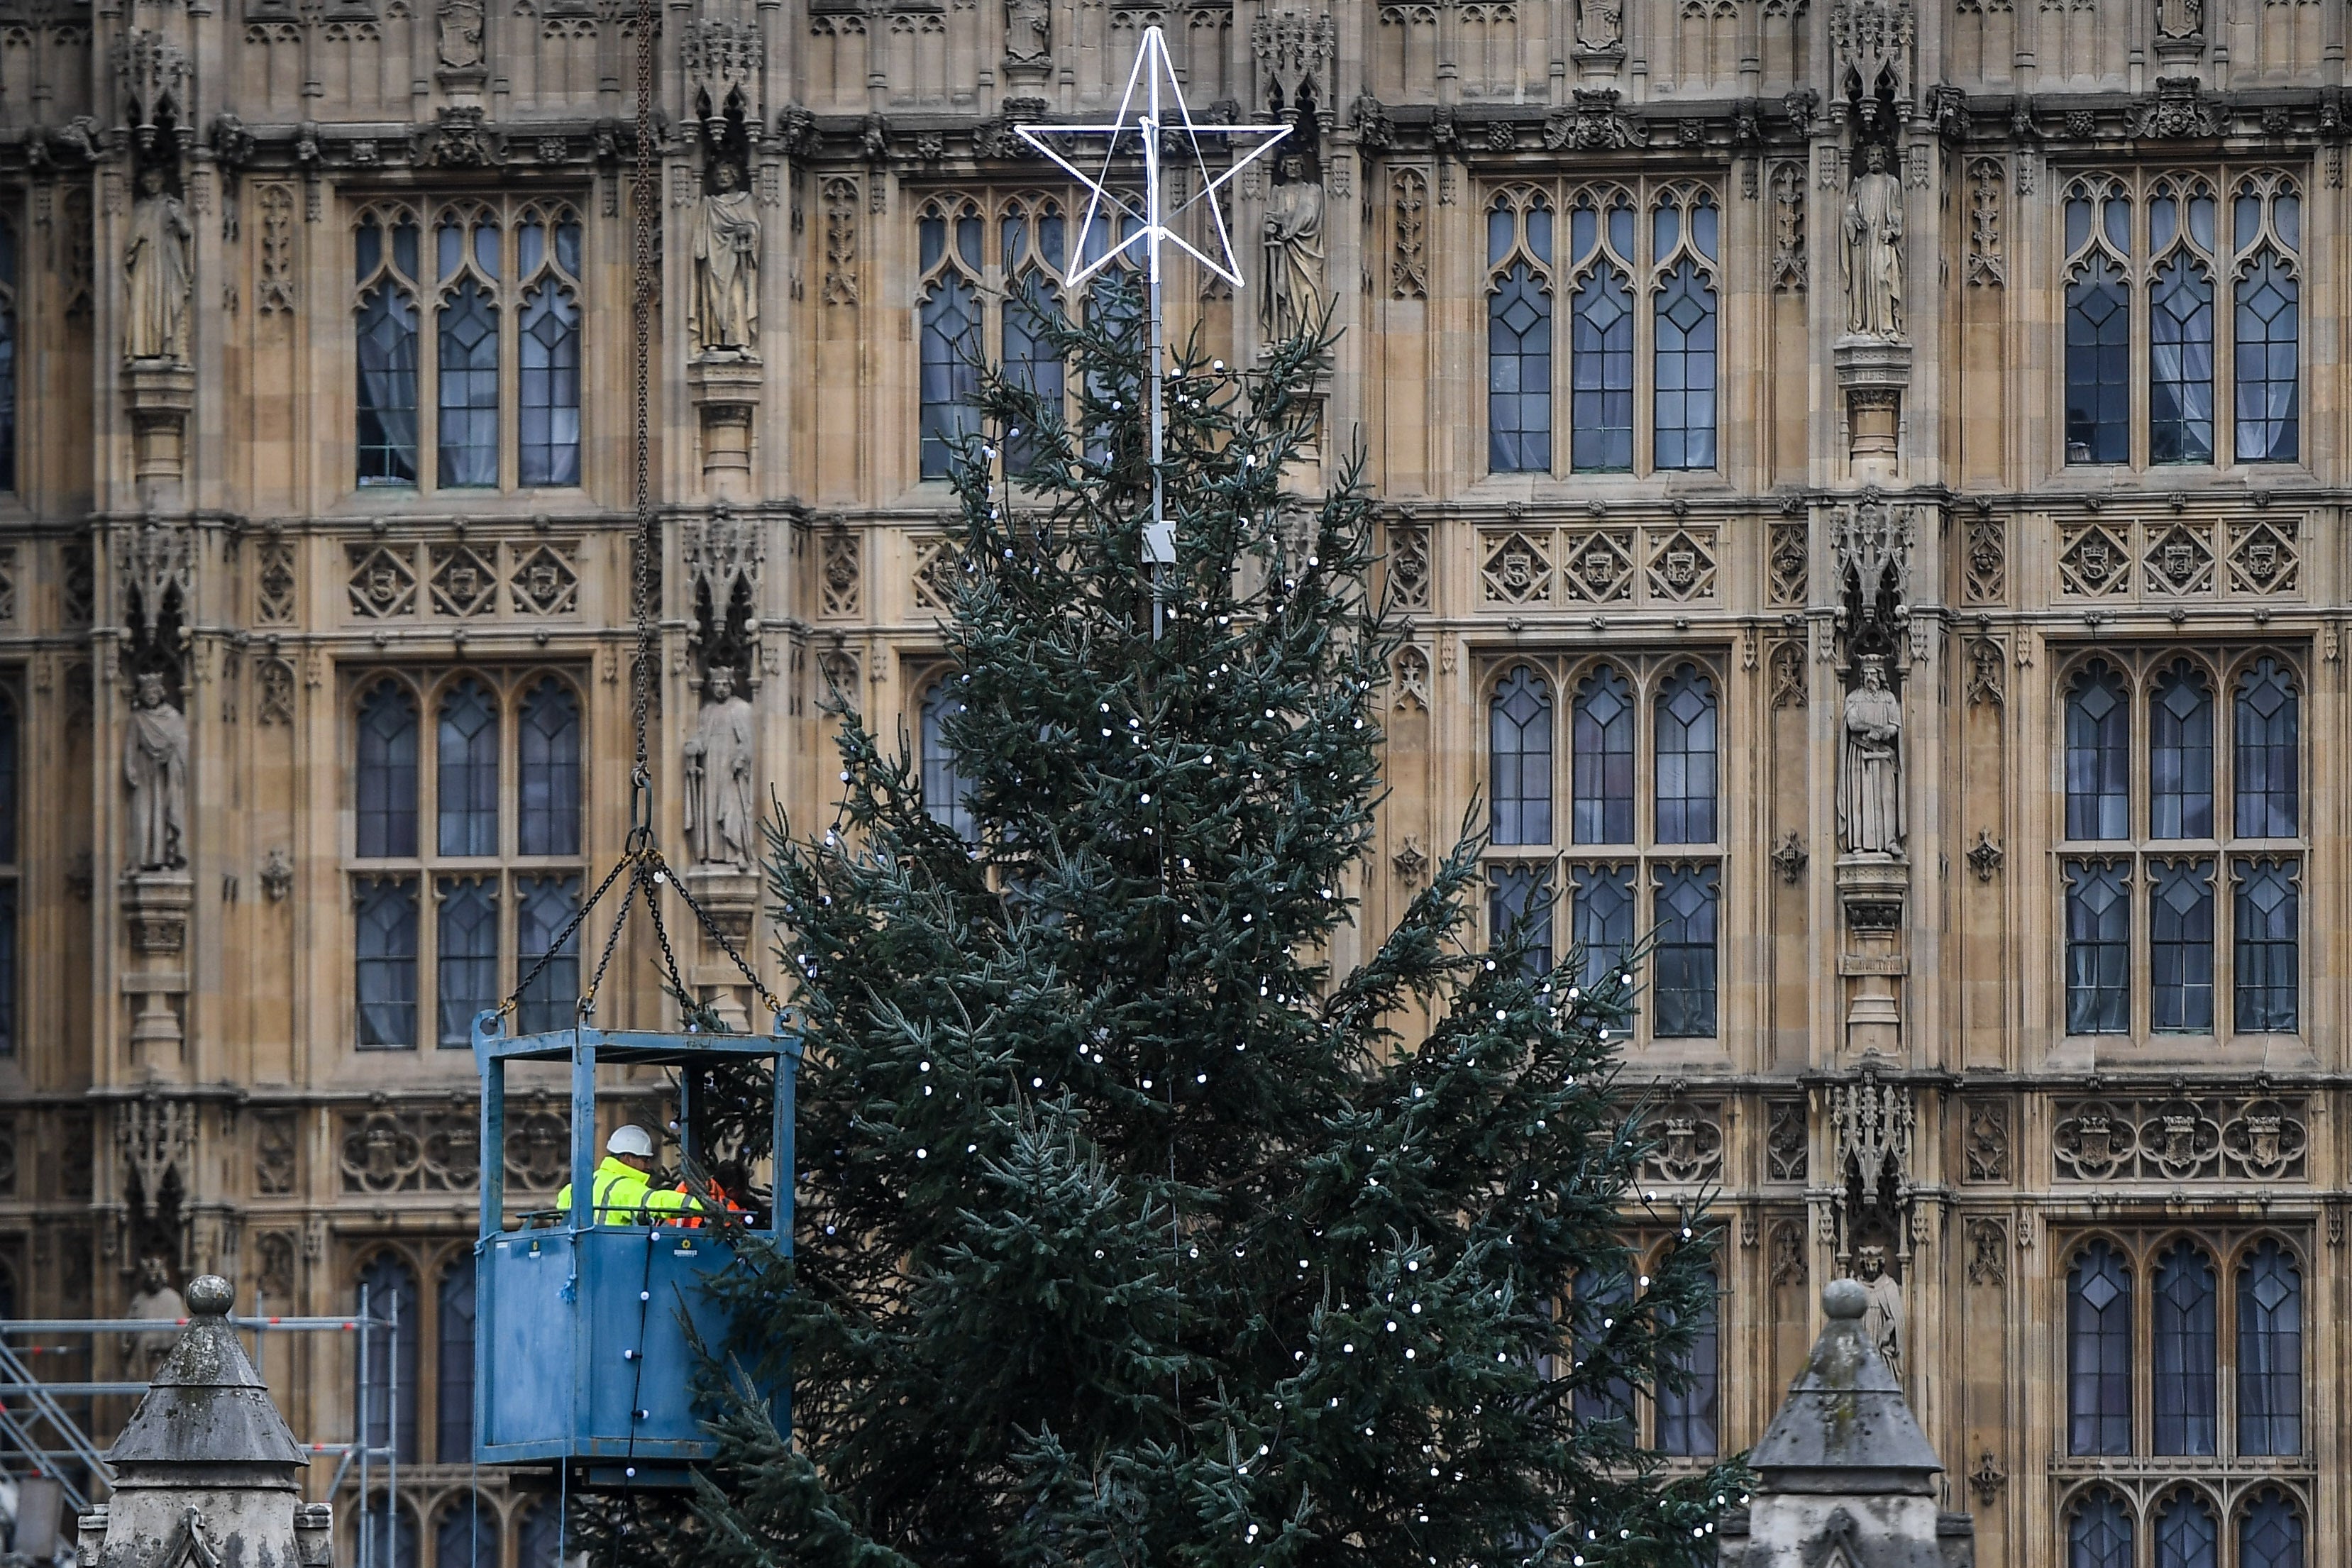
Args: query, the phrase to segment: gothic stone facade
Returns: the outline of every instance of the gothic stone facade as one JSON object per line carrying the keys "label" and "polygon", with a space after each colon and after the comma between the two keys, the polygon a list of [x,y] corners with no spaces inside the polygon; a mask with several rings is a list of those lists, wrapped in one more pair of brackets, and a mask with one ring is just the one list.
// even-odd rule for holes
{"label": "gothic stone facade", "polygon": [[[1477,793],[1494,816],[1491,920],[1549,919],[1557,947],[1659,932],[1631,1061],[1659,1086],[1661,1194],[1717,1192],[1727,1231],[1712,1402],[1643,1419],[1677,1447],[1751,1443],[1811,1343],[1823,1280],[1855,1272],[1989,1563],[2276,1568],[2346,1553],[2346,1373],[2347,826],[2346,539],[2344,9],[2285,0],[1401,0],[1303,10],[1268,0],[1143,7],[1062,0],[667,0],[656,9],[662,279],[651,305],[653,483],[668,526],[655,742],[666,837],[756,944],[766,937],[731,847],[771,787],[807,820],[834,787],[819,696],[833,688],[921,745],[948,532],[940,437],[959,427],[957,345],[1018,354],[1024,285],[1052,290],[1081,246],[1070,190],[1011,130],[1106,110],[1143,26],[1160,26],[1203,112],[1291,120],[1297,161],[1235,182],[1230,210],[1255,287],[1174,289],[1171,325],[1245,362],[1267,332],[1270,272],[1337,299],[1329,443],[1363,440],[1385,509],[1385,590],[1414,626],[1389,693],[1391,797],[1360,897],[1370,926],[1393,916]],[[19,1310],[119,1311],[152,1256],[299,1310],[403,1302],[404,1553],[462,1554],[467,1236],[478,1172],[464,1019],[540,952],[626,828],[634,6],[607,0],[0,0],[0,682],[6,708],[0,1278]],[[306,1438],[349,1430],[349,1347],[308,1340],[267,1353]],[[551,1098],[506,1156],[523,1192],[558,1180],[562,1103]],[[492,1482],[488,1524],[508,1561],[545,1555],[543,1517]],[[658,1014],[643,951],[606,1016]],[[707,945],[682,957],[722,1002],[749,1000]]]}

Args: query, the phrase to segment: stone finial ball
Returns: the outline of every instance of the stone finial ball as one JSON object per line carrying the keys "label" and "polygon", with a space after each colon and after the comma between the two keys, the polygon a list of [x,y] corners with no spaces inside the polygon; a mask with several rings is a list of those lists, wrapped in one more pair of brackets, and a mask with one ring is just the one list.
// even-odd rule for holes
{"label": "stone finial ball", "polygon": [[1867,1289],[1858,1281],[1851,1279],[1839,1279],[1830,1282],[1822,1291],[1822,1302],[1825,1312],[1832,1319],[1859,1319],[1864,1314],[1868,1300]]}
{"label": "stone finial ball", "polygon": [[222,1316],[228,1312],[234,1302],[234,1288],[227,1279],[216,1275],[207,1274],[197,1278],[189,1283],[184,1298],[192,1314],[198,1316]]}

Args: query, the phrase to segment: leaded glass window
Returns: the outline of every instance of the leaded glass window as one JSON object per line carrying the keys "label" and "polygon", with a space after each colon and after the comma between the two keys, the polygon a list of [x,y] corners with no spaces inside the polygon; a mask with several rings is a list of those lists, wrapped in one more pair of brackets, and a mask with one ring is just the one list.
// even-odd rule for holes
{"label": "leaded glass window", "polygon": [[362,858],[405,858],[415,854],[417,838],[417,710],[414,695],[403,682],[388,678],[370,689],[359,704],[355,777],[356,854]]}
{"label": "leaded glass window", "polygon": [[2299,861],[2277,857],[2241,858],[2233,861],[2235,942],[2233,987],[2236,1029],[2251,1033],[2294,1033],[2299,1029]]}
{"label": "leaded glass window", "polygon": [[2065,731],[2066,811],[2065,837],[2071,840],[2120,839],[2129,837],[2129,693],[2121,674],[2103,660],[2093,660],[2078,678],[2068,698]]}
{"label": "leaded glass window", "polygon": [[494,489],[499,481],[499,331],[495,300],[500,230],[483,209],[451,210],[436,226],[438,258],[438,484],[443,488]]}
{"label": "leaded glass window", "polygon": [[399,1504],[384,1491],[373,1492],[362,1501],[356,1531],[360,1538],[359,1550],[369,1568],[423,1568],[418,1553],[418,1533],[415,1515],[410,1508]]}
{"label": "leaded glass window", "polygon": [[2276,1240],[2265,1238],[2248,1251],[2240,1261],[2236,1283],[2236,1390],[2238,1448],[2244,1455],[2293,1456],[2303,1452],[2300,1269],[2294,1256]]}
{"label": "leaded glass window", "polygon": [[521,704],[519,727],[519,853],[524,856],[569,856],[580,853],[581,735],[579,701],[567,683],[549,676],[530,688]]}
{"label": "leaded glass window", "polygon": [[[354,1358],[362,1367],[358,1388],[364,1440],[373,1447],[394,1448],[398,1458],[413,1462],[422,1458],[416,1445],[419,1377],[420,1299],[416,1272],[397,1254],[388,1250],[376,1253],[360,1271],[355,1304],[360,1317],[388,1326],[364,1335],[367,1355]],[[413,1563],[413,1531],[408,1550]]]}
{"label": "leaded glass window", "polygon": [[2158,1507],[2154,1525],[2155,1568],[2219,1568],[2217,1526],[2211,1510],[2196,1494],[2183,1490],[2174,1493]]}
{"label": "leaded glass window", "polygon": [[969,843],[976,840],[977,826],[967,800],[953,746],[947,733],[948,721],[963,711],[963,702],[946,679],[932,683],[924,694],[920,710],[921,781],[925,811]]}
{"label": "leaded glass window", "polygon": [[358,481],[361,486],[413,485],[417,481],[418,334],[416,304],[419,231],[413,216],[402,208],[364,214],[357,230],[355,248],[359,304],[356,324]]}
{"label": "leaded glass window", "polygon": [[2260,1492],[2241,1514],[2238,1528],[2240,1555],[2238,1568],[2305,1568],[2303,1517],[2281,1489],[2270,1487]]}
{"label": "leaded glass window", "polygon": [[2213,456],[2214,305],[2212,282],[2202,263],[2184,253],[2158,266],[2150,293],[2150,459],[2156,463],[2210,463]]}
{"label": "leaded glass window", "polygon": [[1552,965],[1552,896],[1549,864],[1504,863],[1489,866],[1489,926],[1497,951],[1522,939],[1528,944],[1520,966],[1521,973],[1531,977],[1547,972]]}
{"label": "leaded glass window", "polygon": [[1584,954],[1583,971],[1578,982],[1589,989],[1625,963],[1636,938],[1635,868],[1626,864],[1580,865],[1572,868],[1572,941]]}
{"label": "leaded glass window", "polygon": [[1551,466],[1552,416],[1552,212],[1545,197],[1518,191],[1498,198],[1488,213],[1487,374],[1490,468],[1496,472],[1549,472]]}
{"label": "leaded glass window", "polygon": [[1490,769],[1492,838],[1496,845],[1546,844],[1551,842],[1552,709],[1549,684],[1524,665],[1508,672],[1490,700]]}
{"label": "leaded glass window", "polygon": [[446,689],[440,702],[437,767],[438,853],[455,857],[490,856],[499,853],[499,728],[496,700],[482,681],[469,677]]}
{"label": "leaded glass window", "polygon": [[2213,863],[2209,859],[2153,860],[2150,865],[2151,1028],[2159,1033],[2211,1034],[2214,1021],[2214,915]]}
{"label": "leaded glass window", "polygon": [[920,476],[925,479],[946,479],[958,444],[977,428],[978,365],[983,321],[979,295],[983,227],[977,207],[967,205],[952,208],[936,205],[926,208],[919,225],[919,268],[923,280],[919,310],[919,408]]}
{"label": "leaded glass window", "polygon": [[[566,929],[578,908],[582,879],[576,873],[517,878],[518,960],[522,976],[532,976],[522,985],[519,1012],[520,1032],[527,1034],[562,1028],[573,1023],[579,991],[578,931]],[[551,953],[542,967],[540,961]]]}
{"label": "leaded glass window", "polygon": [[[1001,221],[1001,265],[1009,281],[1003,319],[1004,374],[1009,382],[1034,393],[1044,406],[1058,417],[1064,407],[1067,367],[1051,343],[1051,332],[1066,320],[1058,283],[1066,266],[1066,224],[1059,205],[1049,199],[1017,199],[1007,205]],[[1007,469],[1015,476],[1029,470],[1042,451],[1034,430],[1008,441]]]}
{"label": "leaded glass window", "polygon": [[524,1512],[517,1532],[519,1568],[559,1568],[565,1558],[562,1510],[558,1498],[548,1495],[532,1503]]}
{"label": "leaded glass window", "polygon": [[2126,863],[2111,860],[2069,860],[2063,865],[2066,886],[2066,1027],[2069,1034],[2121,1034],[2129,1032],[2130,906],[2129,872]]}
{"label": "leaded glass window", "polygon": [[2234,283],[2234,354],[2236,456],[2242,462],[2292,462],[2299,458],[2299,279],[2294,258],[2301,246],[2301,203],[2295,182],[2284,175],[2263,174],[2239,181],[2232,198],[2232,249],[2237,258]]}
{"label": "leaded glass window", "polygon": [[1656,1394],[1656,1447],[1665,1455],[1709,1458],[1718,1453],[1717,1417],[1719,1374],[1718,1338],[1714,1291],[1717,1278],[1711,1269],[1703,1275],[1707,1292],[1688,1348],[1675,1358],[1677,1368],[1689,1380],[1686,1387],[1677,1390],[1661,1379]]}
{"label": "leaded glass window", "polygon": [[2153,1397],[2152,1402],[2154,1453],[2167,1455],[2212,1455],[2217,1438],[2217,1288],[2211,1261],[2195,1244],[2181,1240],[2157,1258],[2152,1278]]}
{"label": "leaded glass window", "polygon": [[1630,471],[1633,466],[1633,325],[1630,284],[1623,271],[1605,261],[1580,278],[1571,292],[1571,468],[1584,472]]}
{"label": "leaded glass window", "polygon": [[2177,660],[2158,674],[2150,692],[2150,746],[2151,837],[2161,839],[2212,837],[2214,737],[2213,707],[2210,684],[2200,668],[2186,658]]}
{"label": "leaded glass window", "polygon": [[1657,933],[1653,991],[1655,1035],[1660,1038],[1712,1037],[1717,1034],[1717,925],[1720,883],[1719,868],[1711,864],[1663,866],[1658,872],[1654,916]]}
{"label": "leaded glass window", "polygon": [[2131,1276],[2126,1258],[2109,1243],[2099,1239],[2089,1244],[2074,1259],[2068,1279],[2068,1379],[2069,1452],[2077,1455],[2128,1454],[2131,1450]]}
{"label": "leaded glass window", "polygon": [[[1572,1342],[1575,1365],[1570,1375],[1580,1373],[1617,1326],[1616,1320],[1633,1300],[1633,1282],[1624,1269],[1587,1268],[1578,1269],[1572,1285]],[[1633,1385],[1621,1376],[1596,1383],[1578,1379],[1570,1400],[1578,1423],[1630,1422],[1633,1413]]]}
{"label": "leaded glass window", "polygon": [[[470,1248],[457,1251],[444,1268],[438,1286],[436,1364],[437,1456],[444,1464],[470,1464],[473,1460],[473,1401],[476,1314],[476,1258]],[[445,1522],[439,1562],[443,1568],[473,1568],[478,1559],[480,1568],[498,1568],[497,1514],[468,1495],[454,1509],[480,1521],[478,1529],[469,1521],[467,1534],[477,1543],[486,1535],[488,1546],[453,1559],[446,1548],[447,1529]]]}
{"label": "leaded glass window", "polygon": [[1696,665],[1686,664],[1676,668],[1658,689],[1655,721],[1655,841],[1661,844],[1706,844],[1717,838],[1717,707],[1713,683]]}
{"label": "leaded glass window", "polygon": [[1717,304],[1712,273],[1719,216],[1708,192],[1675,192],[1653,207],[1653,263],[1659,270],[1654,298],[1653,402],[1653,464],[1658,469],[1703,469],[1716,467]]}
{"label": "leaded glass window", "polygon": [[2068,282],[2065,293],[2066,346],[2066,450],[2069,463],[2121,464],[2130,458],[2130,307],[2123,265],[2101,253],[2084,262]]}
{"label": "leaded glass window", "polygon": [[417,964],[418,961],[416,879],[412,877],[390,876],[361,879],[358,885],[355,964],[360,1048],[366,1049],[414,1049],[416,1045]]}
{"label": "leaded glass window", "polygon": [[580,290],[581,225],[568,209],[543,210],[526,210],[518,231],[519,275],[523,286],[519,325],[520,383],[519,396],[519,482],[525,488],[578,486],[581,482],[582,404],[582,358]]}
{"label": "leaded glass window", "polygon": [[1579,683],[1573,710],[1572,840],[1580,844],[1630,844],[1634,839],[1634,708],[1632,685],[1619,670],[1602,665]]}
{"label": "leaded glass window", "polygon": [[2066,1568],[2133,1568],[2133,1526],[2129,1511],[2116,1495],[2102,1489],[2089,1493],[2076,1504],[2068,1521]]}
{"label": "leaded glass window", "polygon": [[[435,1533],[435,1568],[500,1568],[500,1553],[498,1515],[495,1504],[486,1503],[478,1494],[465,1493],[446,1508]],[[470,1458],[470,1432],[466,1455],[444,1449],[443,1462],[455,1463]],[[445,1439],[448,1416],[445,1406],[443,1416]]]}
{"label": "leaded glass window", "polygon": [[485,877],[443,877],[436,883],[439,902],[436,978],[439,1019],[438,1045],[446,1048],[470,1047],[472,1023],[479,1012],[499,1005],[498,965],[499,951],[496,879]]}
{"label": "leaded glass window", "polygon": [[2294,837],[2299,831],[2299,699],[2291,672],[2277,658],[2267,657],[2257,658],[2238,679],[2234,707],[2234,829],[2242,837]]}

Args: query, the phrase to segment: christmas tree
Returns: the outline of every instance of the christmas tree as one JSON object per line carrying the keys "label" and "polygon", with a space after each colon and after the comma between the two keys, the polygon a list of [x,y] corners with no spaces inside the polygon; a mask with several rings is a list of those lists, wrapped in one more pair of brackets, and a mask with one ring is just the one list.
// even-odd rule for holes
{"label": "christmas tree", "polygon": [[[1738,1494],[1735,1470],[1670,1470],[1635,1441],[1637,1404],[1689,1382],[1680,1360],[1710,1310],[1712,1230],[1695,1214],[1641,1200],[1641,1108],[1612,1081],[1634,987],[1620,963],[1546,964],[1520,927],[1487,952],[1474,940],[1480,836],[1467,830],[1395,925],[1345,970],[1328,958],[1353,914],[1380,797],[1381,688],[1399,635],[1374,598],[1374,513],[1349,463],[1319,497],[1286,489],[1317,438],[1316,373],[1330,343],[1304,336],[1244,371],[1180,350],[1165,384],[1165,488],[1177,558],[1158,584],[1142,555],[1150,500],[1147,364],[1133,310],[1097,309],[1086,325],[1025,301],[1051,358],[977,372],[976,421],[954,436],[963,534],[948,583],[941,739],[928,771],[839,696],[842,808],[821,832],[772,828],[771,892],[806,1024],[797,1254],[743,1270],[734,1288],[736,1366],[793,1387],[789,1440],[756,1400],[725,1402],[722,1456],[692,1504],[636,1538],[649,1554],[730,1568],[782,1564],[1636,1564],[1711,1560],[1714,1515]],[[1638,1279],[1627,1220],[1670,1241]]]}

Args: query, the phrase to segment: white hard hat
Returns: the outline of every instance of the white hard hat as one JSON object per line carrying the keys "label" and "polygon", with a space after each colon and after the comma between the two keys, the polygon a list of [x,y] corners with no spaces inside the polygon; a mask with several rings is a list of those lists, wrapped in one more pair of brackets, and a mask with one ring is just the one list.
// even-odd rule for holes
{"label": "white hard hat", "polygon": [[608,1153],[652,1159],[655,1152],[651,1137],[644,1128],[635,1124],[623,1124],[609,1136],[605,1147]]}

